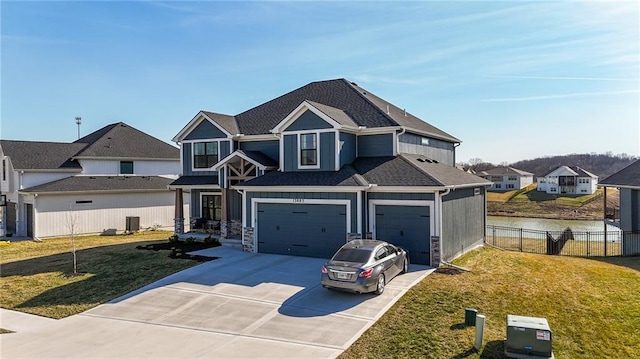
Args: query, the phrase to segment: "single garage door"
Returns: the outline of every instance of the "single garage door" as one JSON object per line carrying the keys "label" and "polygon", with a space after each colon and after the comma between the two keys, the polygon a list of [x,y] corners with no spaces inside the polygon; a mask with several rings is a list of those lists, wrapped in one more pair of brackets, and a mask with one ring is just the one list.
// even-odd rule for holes
{"label": "single garage door", "polygon": [[308,204],[258,203],[258,222],[257,226],[258,252],[264,253],[281,254],[326,258],[330,258],[340,246],[346,243],[347,228],[346,211],[346,205]]}
{"label": "single garage door", "polygon": [[430,218],[429,207],[423,206],[409,206],[375,205],[375,216],[376,239],[383,240],[404,248],[409,252],[410,259],[410,263],[430,265]]}

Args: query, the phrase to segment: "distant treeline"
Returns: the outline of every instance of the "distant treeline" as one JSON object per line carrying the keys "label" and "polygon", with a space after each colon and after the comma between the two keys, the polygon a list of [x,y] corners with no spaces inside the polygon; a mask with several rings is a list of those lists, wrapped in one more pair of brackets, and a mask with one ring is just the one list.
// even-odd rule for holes
{"label": "distant treeline", "polygon": [[589,153],[591,154],[572,154],[566,155],[545,157],[528,160],[524,160],[508,164],[504,163],[498,164],[487,163],[477,158],[472,159],[467,163],[461,164],[465,170],[471,169],[477,172],[486,170],[500,166],[507,166],[533,173],[537,177],[542,177],[559,167],[564,165],[573,167],[578,166],[596,175],[601,179],[605,178],[627,166],[640,158],[624,154],[619,154],[615,155],[611,153],[601,154]]}

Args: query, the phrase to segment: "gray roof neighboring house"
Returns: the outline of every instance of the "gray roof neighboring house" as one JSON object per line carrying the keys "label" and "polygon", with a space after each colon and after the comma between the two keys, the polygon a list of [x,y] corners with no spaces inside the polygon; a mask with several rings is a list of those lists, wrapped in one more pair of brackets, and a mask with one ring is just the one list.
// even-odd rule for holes
{"label": "gray roof neighboring house", "polygon": [[139,159],[170,160],[178,160],[180,157],[180,150],[173,146],[154,137],[136,129],[122,122],[118,122],[107,126],[75,141],[74,144],[83,144],[86,146],[73,157],[82,158],[94,157],[105,158]]}
{"label": "gray roof neighboring house", "polygon": [[640,189],[640,160],[637,160],[628,166],[613,174],[598,183],[599,186],[610,187],[620,187],[627,188]]}
{"label": "gray roof neighboring house", "polygon": [[86,146],[85,144],[50,142],[22,141],[14,140],[0,140],[0,145],[5,156],[10,157],[14,170],[49,170],[72,171],[81,172],[82,168],[78,162],[71,159],[79,151]]}
{"label": "gray roof neighboring house", "polygon": [[[302,103],[307,101],[341,124],[369,128],[392,127],[402,127],[432,136],[436,138],[459,144],[460,140],[412,115],[404,110],[380,98],[355,84],[344,79],[332,80],[313,82],[234,116],[223,115],[202,111],[209,116],[214,116],[219,125],[232,134],[256,135],[267,134]],[[237,126],[237,133],[235,129],[233,123]]]}
{"label": "gray roof neighboring house", "polygon": [[0,145],[5,155],[10,157],[14,170],[53,170],[82,171],[81,165],[74,159],[83,158],[151,159],[156,160],[168,160],[179,161],[180,150],[173,146],[136,129],[123,123],[119,122],[104,127],[71,143],[6,140],[0,140]]}
{"label": "gray roof neighboring house", "polygon": [[361,157],[355,160],[352,165],[347,165],[337,172],[330,171],[314,172],[282,172],[274,171],[243,183],[235,187],[274,186],[354,186],[361,187],[373,184],[378,186],[401,187],[436,187],[449,188],[479,186],[490,186],[491,182],[477,176],[465,172],[450,166],[430,160],[420,155],[402,154],[398,156],[374,157]]}
{"label": "gray roof neighboring house", "polygon": [[147,191],[166,191],[171,183],[175,179],[158,176],[130,176],[120,175],[118,176],[74,176],[35,186],[21,190],[18,192],[31,193],[58,193],[81,192],[121,192],[132,191],[136,192]]}
{"label": "gray roof neighboring house", "polygon": [[599,178],[596,175],[580,167],[576,166],[560,166],[543,177],[551,176],[549,175],[572,176],[582,177]]}
{"label": "gray roof neighboring house", "polygon": [[529,172],[506,166],[499,166],[501,167],[497,167],[484,171],[481,172],[482,175],[502,176],[509,175],[532,176],[535,174]]}

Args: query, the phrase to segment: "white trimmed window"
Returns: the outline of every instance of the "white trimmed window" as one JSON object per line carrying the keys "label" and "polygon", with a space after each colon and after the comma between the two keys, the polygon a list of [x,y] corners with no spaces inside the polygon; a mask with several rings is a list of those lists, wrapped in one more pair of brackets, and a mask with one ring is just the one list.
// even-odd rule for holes
{"label": "white trimmed window", "polygon": [[200,169],[204,169],[209,168],[215,165],[219,160],[219,141],[214,141],[212,142],[197,142],[193,143],[193,168]]}
{"label": "white trimmed window", "polygon": [[302,133],[298,135],[299,157],[299,167],[319,168],[318,143],[318,133]]}

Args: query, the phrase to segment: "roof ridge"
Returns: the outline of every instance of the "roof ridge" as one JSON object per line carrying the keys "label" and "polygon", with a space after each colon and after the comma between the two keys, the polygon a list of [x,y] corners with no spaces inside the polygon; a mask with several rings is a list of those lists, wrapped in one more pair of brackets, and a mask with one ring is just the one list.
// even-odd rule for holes
{"label": "roof ridge", "polygon": [[[366,90],[353,82],[351,82],[343,78],[342,77],[343,82],[345,82],[348,88],[349,88],[357,94],[360,98],[364,99],[367,104],[373,107],[375,111],[379,112],[381,114],[392,123],[394,123],[398,126],[401,126],[398,122],[393,119],[390,115],[386,113],[365,96],[354,88],[354,86],[356,86],[361,89]],[[385,100],[388,104],[390,104],[389,102]],[[366,92],[371,92],[367,90]]]}
{"label": "roof ridge", "polygon": [[412,163],[405,155],[406,154],[402,153],[398,155],[398,156],[415,168],[417,169],[427,177],[433,180],[443,186],[447,186],[438,179],[432,176],[427,173],[420,167],[416,164]]}

